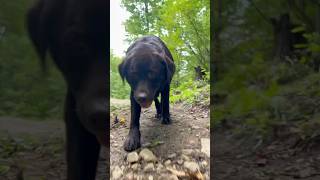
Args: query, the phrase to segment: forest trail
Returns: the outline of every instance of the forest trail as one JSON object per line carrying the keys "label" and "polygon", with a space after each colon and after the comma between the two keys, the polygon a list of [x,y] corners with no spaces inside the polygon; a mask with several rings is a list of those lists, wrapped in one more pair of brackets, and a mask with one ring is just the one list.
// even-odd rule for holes
{"label": "forest trail", "polygon": [[214,156],[213,173],[212,177],[216,180],[249,180],[291,180],[295,179],[310,180],[316,180],[320,179],[320,148],[319,144],[300,144],[296,136],[289,136],[283,139],[277,139],[271,142],[263,142],[252,136],[251,137],[235,135],[236,134],[229,129],[220,128],[222,129],[214,130],[214,141],[213,146]]}
{"label": "forest trail", "polygon": [[[173,173],[167,169],[173,169],[179,172],[191,172],[189,168],[198,168],[205,179],[209,179],[210,160],[208,156],[210,152],[206,154],[204,149],[210,150],[209,110],[207,108],[191,107],[187,107],[180,104],[170,104],[170,108],[172,124],[168,125],[163,125],[159,120],[155,118],[155,111],[154,104],[149,109],[142,109],[140,121],[141,137],[142,148],[139,149],[129,154],[139,159],[132,158],[128,158],[129,153],[124,151],[123,144],[129,130],[130,114],[130,107],[127,101],[122,101],[126,104],[119,104],[119,100],[112,100],[111,105],[112,109],[111,113],[110,132],[110,163],[112,175],[112,179],[177,179],[177,172]],[[156,161],[150,163],[140,157],[142,149],[148,149],[155,155]],[[188,179],[188,175],[183,178],[182,176],[178,179]]]}
{"label": "forest trail", "polygon": [[[0,179],[12,180],[23,179],[27,180],[40,179],[59,180],[66,179],[65,147],[64,142],[65,137],[64,122],[61,120],[48,120],[40,121],[9,117],[0,117]],[[100,155],[99,166],[96,180],[106,180],[106,151],[104,148]]]}

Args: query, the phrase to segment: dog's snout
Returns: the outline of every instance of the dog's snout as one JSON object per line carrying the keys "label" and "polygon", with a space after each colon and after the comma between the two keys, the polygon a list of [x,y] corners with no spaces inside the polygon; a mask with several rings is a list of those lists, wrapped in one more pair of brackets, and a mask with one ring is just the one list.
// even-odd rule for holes
{"label": "dog's snout", "polygon": [[145,102],[147,99],[147,93],[143,92],[139,92],[141,93],[138,93],[137,98],[137,100],[141,102]]}

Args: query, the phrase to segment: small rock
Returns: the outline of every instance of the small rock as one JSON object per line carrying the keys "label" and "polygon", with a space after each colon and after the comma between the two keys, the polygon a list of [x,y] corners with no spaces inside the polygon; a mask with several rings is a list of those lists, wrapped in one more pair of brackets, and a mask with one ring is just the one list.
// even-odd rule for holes
{"label": "small rock", "polygon": [[150,175],[148,178],[148,180],[153,180],[154,179],[153,176]]}
{"label": "small rock", "polygon": [[160,163],[158,163],[157,168],[163,169],[161,168],[165,167]]}
{"label": "small rock", "polygon": [[206,138],[201,138],[201,152],[205,153],[209,158],[210,156],[210,139]]}
{"label": "small rock", "polygon": [[183,160],[181,159],[180,159],[176,162],[180,165],[182,165],[183,164]]}
{"label": "small rock", "polygon": [[203,167],[207,167],[208,163],[206,161],[202,161],[201,164]]}
{"label": "small rock", "polygon": [[191,127],[194,129],[200,129],[200,127],[195,125]]}
{"label": "small rock", "polygon": [[144,179],[143,175],[137,175],[136,178],[136,180],[144,180]]}
{"label": "small rock", "polygon": [[152,163],[148,163],[144,168],[144,172],[149,172],[154,171],[154,164]]}
{"label": "small rock", "polygon": [[184,163],[184,168],[186,168],[189,172],[194,173],[195,173],[200,170],[199,165],[197,163],[189,161],[185,162]]}
{"label": "small rock", "polygon": [[171,164],[171,160],[166,160],[164,163],[165,166],[169,166]]}
{"label": "small rock", "polygon": [[172,159],[174,158],[178,155],[175,153],[173,153],[167,156],[169,157],[167,158]]}
{"label": "small rock", "polygon": [[188,156],[193,154],[194,151],[191,149],[183,149],[182,152],[182,154],[187,155],[188,155]]}
{"label": "small rock", "polygon": [[139,154],[138,156],[137,152],[130,152],[132,153],[128,153],[127,158],[127,162],[129,163],[133,163],[138,162],[139,158]]}
{"label": "small rock", "polygon": [[122,176],[123,172],[119,166],[116,166],[113,171],[112,174],[112,178],[114,179],[118,179]]}
{"label": "small rock", "polygon": [[165,175],[161,175],[159,178],[159,180],[179,180],[177,176],[172,174],[163,174]]}
{"label": "small rock", "polygon": [[142,150],[139,155],[144,161],[149,162],[153,162],[157,161],[157,159],[155,155],[154,156],[153,152],[146,148]]}
{"label": "small rock", "polygon": [[137,170],[138,168],[138,163],[135,163],[131,165],[131,169],[133,170]]}
{"label": "small rock", "polygon": [[189,157],[183,154],[182,153],[181,158],[185,161],[189,161],[191,159]]}
{"label": "small rock", "polygon": [[159,174],[164,171],[166,171],[166,169],[164,169],[164,167],[160,162],[157,166],[156,171],[157,169],[157,173],[159,173]]}
{"label": "small rock", "polygon": [[126,174],[124,179],[127,180],[133,180],[134,178],[133,172],[130,172]]}
{"label": "small rock", "polygon": [[208,174],[205,174],[205,179],[208,180],[210,179]]}
{"label": "small rock", "polygon": [[195,145],[196,143],[196,141],[194,140],[190,140],[189,143],[191,145]]}
{"label": "small rock", "polygon": [[124,171],[125,167],[123,164],[121,167],[120,167],[122,171]]}

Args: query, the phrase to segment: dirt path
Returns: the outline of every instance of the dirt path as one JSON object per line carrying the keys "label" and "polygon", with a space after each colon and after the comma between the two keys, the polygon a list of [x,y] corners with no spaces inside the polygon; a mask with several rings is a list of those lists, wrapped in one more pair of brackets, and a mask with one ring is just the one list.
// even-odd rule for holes
{"label": "dirt path", "polygon": [[[205,153],[201,151],[201,147],[209,149],[209,142],[204,142],[209,139],[210,134],[209,127],[209,111],[206,109],[194,108],[190,108],[180,105],[171,105],[171,110],[172,124],[168,125],[164,125],[154,117],[155,111],[154,107],[142,110],[140,121],[141,125],[141,141],[143,147],[135,151],[138,154],[130,153],[134,155],[138,155],[142,149],[148,149],[156,156],[157,160],[150,163],[140,157],[137,161],[129,162],[127,157],[128,153],[123,150],[123,144],[128,132],[128,126],[130,119],[130,113],[128,103],[130,101],[122,101],[127,105],[121,104],[121,108],[119,108],[119,101],[111,101],[111,106],[115,107],[111,113],[112,117],[110,135],[111,146],[110,153],[110,162],[113,179],[176,179],[178,175],[167,170],[167,168],[181,172],[188,173],[190,169],[188,162],[198,168],[203,176],[209,179],[209,158]],[[186,175],[183,179],[189,179]],[[120,122],[115,123],[115,119]],[[201,138],[203,141],[201,144]]]}
{"label": "dirt path", "polygon": [[[21,179],[30,180],[46,179],[51,180],[61,180],[66,179],[66,172],[64,140],[64,125],[63,121],[53,121],[49,120],[45,121],[37,121],[8,117],[0,117],[0,179],[13,180]],[[106,151],[104,148],[100,156],[97,180],[106,180]]]}
{"label": "dirt path", "polygon": [[227,129],[216,129],[214,135],[214,151],[213,178],[216,180],[266,180],[291,180],[295,179],[310,180],[316,180],[320,179],[320,149],[319,144],[310,148],[302,146],[297,146],[297,139],[293,136],[289,136],[282,140],[277,139],[267,143],[265,142],[260,142],[252,137],[236,137],[234,133]]}

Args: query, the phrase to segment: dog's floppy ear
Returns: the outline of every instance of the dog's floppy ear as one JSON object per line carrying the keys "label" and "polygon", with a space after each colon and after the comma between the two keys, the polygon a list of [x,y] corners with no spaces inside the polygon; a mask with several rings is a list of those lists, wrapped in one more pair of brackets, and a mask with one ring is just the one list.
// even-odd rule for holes
{"label": "dog's floppy ear", "polygon": [[120,75],[123,81],[124,81],[127,75],[127,66],[128,62],[127,58],[124,58],[122,62],[119,64],[118,69]]}
{"label": "dog's floppy ear", "polygon": [[166,55],[164,55],[164,60],[166,68],[167,73],[166,74],[166,80],[169,82],[171,82],[173,75],[175,71],[175,66],[173,62],[173,59],[170,58]]}
{"label": "dog's floppy ear", "polygon": [[27,14],[26,24],[29,35],[30,38],[40,58],[43,72],[46,72],[46,62],[45,60],[48,47],[47,34],[47,24],[46,19],[47,21],[46,13],[44,13],[45,8],[44,3],[45,2],[40,0],[31,8],[29,10]]}

